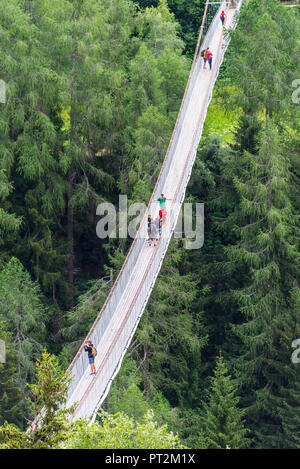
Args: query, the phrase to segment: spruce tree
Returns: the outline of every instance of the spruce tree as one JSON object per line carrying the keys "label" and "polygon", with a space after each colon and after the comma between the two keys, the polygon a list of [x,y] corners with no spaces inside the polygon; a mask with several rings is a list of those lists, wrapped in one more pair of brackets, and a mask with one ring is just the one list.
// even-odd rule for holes
{"label": "spruce tree", "polygon": [[210,395],[208,402],[204,402],[201,412],[201,426],[200,447],[204,447],[212,449],[240,449],[247,448],[250,443],[244,417],[245,411],[239,408],[239,398],[237,394],[237,384],[228,373],[226,364],[221,354],[217,358],[214,374],[211,380]]}
{"label": "spruce tree", "polygon": [[44,350],[41,357],[36,363],[37,383],[29,386],[34,398],[36,415],[35,416],[38,420],[31,422],[30,428],[23,432],[19,428],[14,425],[10,424],[6,421],[0,428],[0,449],[56,449],[61,448],[63,444],[70,436],[69,432],[71,429],[66,416],[73,408],[67,409],[63,408],[67,398],[67,393],[70,382],[70,376],[59,368],[56,357]]}
{"label": "spruce tree", "polygon": [[[238,29],[232,33],[232,61],[228,73],[236,87],[235,102],[245,110],[232,155],[227,161],[225,176],[229,184],[232,180],[232,188],[225,190],[235,202],[235,206],[226,223],[232,238],[232,245],[225,250],[228,261],[227,272],[232,279],[231,296],[236,304],[237,314],[233,330],[240,343],[240,350],[236,350],[234,362],[239,379],[242,404],[246,407],[249,425],[255,436],[255,445],[259,448],[286,448],[295,447],[295,439],[291,430],[298,419],[296,391],[297,387],[296,371],[291,361],[291,344],[296,333],[295,293],[298,288],[298,273],[299,253],[297,243],[298,228],[294,202],[295,198],[291,188],[295,182],[291,153],[288,147],[288,133],[296,114],[292,112],[289,85],[296,75],[298,57],[296,36],[299,24],[292,9],[287,9],[274,0],[255,0],[245,4],[241,11]],[[263,51],[263,58],[258,61],[259,51]]]}
{"label": "spruce tree", "polygon": [[233,328],[243,344],[240,355],[236,362],[242,386],[247,395],[248,417],[262,447],[285,447],[288,443],[283,436],[282,423],[279,410],[284,404],[284,389],[292,387],[296,377],[290,369],[290,353],[286,333],[291,345],[294,332],[291,327],[287,328],[293,313],[292,298],[291,294],[297,281],[297,267],[299,256],[295,240],[297,229],[295,225],[292,206],[289,197],[289,166],[276,128],[272,122],[268,119],[265,130],[261,135],[260,148],[256,156],[245,152],[236,164],[239,170],[235,172],[234,185],[239,198],[238,206],[230,219],[238,239],[237,243],[226,249],[228,257],[234,267],[231,271],[234,276],[238,269],[245,268],[241,287],[232,291],[245,321]]}

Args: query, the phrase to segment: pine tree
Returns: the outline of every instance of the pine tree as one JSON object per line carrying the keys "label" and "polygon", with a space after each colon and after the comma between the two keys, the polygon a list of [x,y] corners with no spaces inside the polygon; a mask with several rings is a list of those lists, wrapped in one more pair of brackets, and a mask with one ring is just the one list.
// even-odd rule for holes
{"label": "pine tree", "polygon": [[238,407],[239,402],[239,398],[237,394],[237,386],[228,373],[226,364],[221,354],[217,358],[214,374],[211,380],[210,396],[207,402],[203,403],[203,408],[201,416],[202,426],[202,434],[200,437],[200,447],[204,447],[214,449],[239,449],[248,448],[250,441],[247,436],[248,432],[245,426],[245,421],[244,419],[245,411]]}

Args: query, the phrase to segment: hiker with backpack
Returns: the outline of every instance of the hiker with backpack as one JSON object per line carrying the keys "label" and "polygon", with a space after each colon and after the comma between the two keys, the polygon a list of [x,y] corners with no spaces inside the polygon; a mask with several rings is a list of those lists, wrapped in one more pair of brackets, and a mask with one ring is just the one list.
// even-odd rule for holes
{"label": "hiker with backpack", "polygon": [[91,341],[87,341],[85,346],[84,349],[88,354],[89,363],[91,367],[91,375],[96,374],[96,369],[94,363],[95,356],[97,355],[97,351]]}
{"label": "hiker with backpack", "polygon": [[207,55],[207,54],[209,50],[209,48],[207,48],[201,51],[201,56],[203,59],[204,60],[203,69],[206,69]]}

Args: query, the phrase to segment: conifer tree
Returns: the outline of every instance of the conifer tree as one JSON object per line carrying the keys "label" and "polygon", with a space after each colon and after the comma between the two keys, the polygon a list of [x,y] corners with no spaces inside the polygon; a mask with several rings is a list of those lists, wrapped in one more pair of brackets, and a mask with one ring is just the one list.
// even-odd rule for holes
{"label": "conifer tree", "polygon": [[260,111],[270,118],[274,117],[278,119],[282,118],[291,102],[291,90],[290,85],[297,76],[297,71],[299,58],[298,45],[296,39],[299,29],[299,23],[296,19],[294,8],[286,8],[277,0],[251,0],[251,2],[243,2],[239,18],[238,27],[230,33],[231,37],[230,48],[231,54],[230,65],[228,72],[231,82],[236,87],[234,95],[235,100],[246,112],[259,113]]}
{"label": "conifer tree", "polygon": [[20,405],[20,401],[22,397],[22,393],[18,383],[17,355],[10,338],[11,334],[5,332],[2,320],[0,323],[0,340],[4,342],[1,348],[1,352],[5,355],[1,357],[0,366],[0,425],[3,425],[4,421],[8,421],[9,423],[18,425],[22,427],[23,424],[22,409]]}
{"label": "conifer tree", "polygon": [[[26,266],[36,275],[47,293],[51,293],[55,299],[55,287],[61,278],[58,268],[64,263],[63,257],[56,256],[56,249],[61,250],[61,245],[52,232],[54,215],[58,217],[64,205],[64,194],[65,186],[60,175],[56,152],[57,137],[54,107],[58,100],[58,77],[54,70],[49,67],[49,63],[45,54],[46,47],[43,42],[37,22],[43,2],[21,2],[13,0],[7,4],[1,1],[1,44],[5,51],[1,55],[1,72],[6,84],[6,100],[0,117],[3,124],[1,135],[1,150],[0,173],[6,180],[1,191],[2,199],[4,189],[6,199],[4,209],[11,210],[18,216],[17,221],[22,220],[19,231],[9,236],[6,249],[9,254],[19,256]],[[33,262],[29,261],[33,256]]]}
{"label": "conifer tree", "polygon": [[30,428],[26,432],[22,432],[19,428],[14,425],[10,424],[6,421],[0,428],[0,449],[56,449],[61,448],[64,441],[68,439],[70,427],[67,420],[67,415],[72,409],[61,408],[66,401],[68,388],[70,381],[70,377],[63,371],[59,367],[56,358],[44,350],[41,357],[36,364],[37,383],[29,386],[34,396],[36,414],[35,417],[39,420],[32,421]]}
{"label": "conifer tree", "polygon": [[14,380],[15,385],[20,389],[22,396],[19,402],[19,407],[22,412],[23,424],[25,417],[31,412],[26,383],[34,381],[34,361],[40,356],[46,337],[46,324],[48,319],[45,311],[45,307],[42,302],[42,297],[39,285],[31,280],[30,276],[18,259],[12,258],[4,268],[0,272],[0,319],[5,329],[9,333],[12,349],[13,347],[17,375]]}
{"label": "conifer tree", "polygon": [[249,447],[250,441],[247,435],[248,431],[245,426],[245,421],[244,419],[245,411],[238,407],[239,402],[239,398],[237,394],[237,386],[228,373],[226,364],[221,354],[217,357],[217,361],[213,377],[211,379],[210,398],[203,405],[201,417],[202,425],[201,429],[202,433],[200,437],[200,447],[204,447],[214,449],[242,449]]}
{"label": "conifer tree", "polygon": [[199,374],[202,350],[207,341],[207,333],[202,323],[202,315],[192,312],[192,305],[196,295],[195,280],[191,274],[181,275],[180,270],[180,265],[185,255],[184,250],[179,248],[178,241],[172,240],[169,247],[163,266],[136,334],[136,339],[133,344],[133,356],[137,361],[143,373],[143,385],[147,394],[152,397],[160,390],[173,407],[185,402],[192,406],[199,398]]}
{"label": "conifer tree", "polygon": [[[296,37],[299,24],[292,9],[287,9],[274,0],[256,0],[245,4],[241,11],[238,29],[232,33],[232,62],[228,71],[233,83],[237,85],[236,102],[246,110],[241,124],[235,151],[227,162],[226,178],[228,182],[232,179],[231,200],[235,200],[235,208],[227,220],[227,227],[231,226],[232,246],[225,249],[228,260],[227,272],[233,280],[232,295],[238,314],[242,313],[243,319],[237,315],[233,329],[237,339],[241,341],[240,350],[236,349],[235,365],[241,385],[242,404],[246,407],[249,424],[255,435],[255,446],[261,448],[284,448],[295,447],[295,438],[291,430],[298,419],[296,393],[297,384],[296,371],[290,361],[292,340],[296,333],[295,318],[295,293],[298,288],[298,272],[299,255],[297,243],[298,226],[295,214],[294,196],[291,190],[293,183],[292,169],[286,135],[283,131],[289,127],[296,114],[291,112],[291,103],[289,85],[295,76],[298,58]],[[257,60],[259,50],[264,51],[263,60]]]}
{"label": "conifer tree", "polygon": [[[194,52],[205,5],[205,1],[203,0],[194,1],[184,0],[168,0],[168,7],[175,17],[180,27],[179,31],[181,39],[184,39],[185,47],[185,52],[189,57],[193,57]],[[156,0],[133,0],[143,8],[155,7],[157,8],[160,4],[164,4],[166,1]]]}
{"label": "conifer tree", "polygon": [[[17,232],[21,224],[22,219],[20,217],[16,217],[14,213],[10,213],[3,208],[5,200],[13,188],[12,184],[8,181],[7,174],[3,168],[0,173],[0,200],[2,207],[0,207],[0,246],[5,240],[5,235],[9,232]],[[4,147],[1,151],[5,152]]]}
{"label": "conifer tree", "polygon": [[260,141],[260,149],[256,155],[251,155],[246,152],[237,164],[240,170],[235,172],[234,184],[239,198],[239,203],[235,212],[230,216],[239,240],[235,245],[227,248],[227,255],[235,267],[231,274],[244,267],[243,286],[233,291],[234,296],[245,319],[243,323],[233,328],[243,344],[240,356],[236,361],[236,365],[240,371],[240,378],[247,395],[248,417],[252,422],[259,440],[269,447],[284,447],[288,443],[283,436],[282,422],[279,409],[284,405],[284,389],[294,387],[295,377],[290,369],[290,352],[288,344],[287,333],[291,345],[295,331],[288,327],[293,313],[292,292],[297,284],[297,266],[299,258],[295,238],[297,230],[294,220],[292,207],[289,197],[289,165],[282,148],[276,127],[268,120]]}

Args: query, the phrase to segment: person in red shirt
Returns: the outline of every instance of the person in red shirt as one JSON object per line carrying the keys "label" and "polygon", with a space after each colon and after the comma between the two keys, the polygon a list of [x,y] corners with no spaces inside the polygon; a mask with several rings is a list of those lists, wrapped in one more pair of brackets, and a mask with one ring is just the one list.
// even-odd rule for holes
{"label": "person in red shirt", "polygon": [[222,24],[222,26],[224,26],[226,18],[226,15],[224,11],[222,10],[220,17]]}
{"label": "person in red shirt", "polygon": [[206,56],[206,58],[209,64],[210,69],[211,71],[212,65],[212,57],[213,55],[210,50],[208,50]]}

